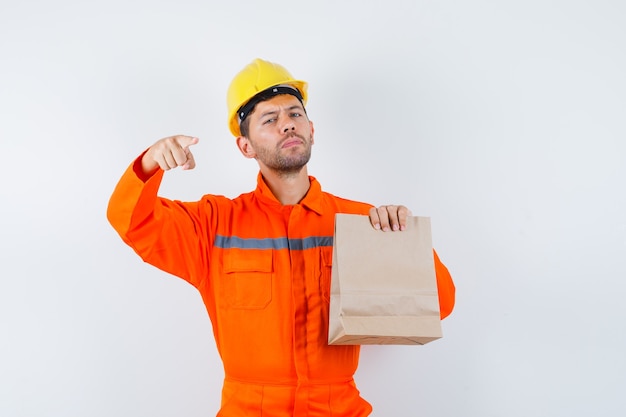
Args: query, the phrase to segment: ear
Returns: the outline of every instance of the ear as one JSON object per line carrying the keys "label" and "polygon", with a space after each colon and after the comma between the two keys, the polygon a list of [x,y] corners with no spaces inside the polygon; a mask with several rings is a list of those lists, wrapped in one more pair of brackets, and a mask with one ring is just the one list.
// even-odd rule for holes
{"label": "ear", "polygon": [[314,125],[312,121],[309,121],[310,125],[311,135],[311,144],[314,144]]}
{"label": "ear", "polygon": [[247,137],[243,136],[238,136],[236,139],[236,143],[238,148],[244,157],[249,158],[255,158],[256,154],[253,148],[252,144]]}

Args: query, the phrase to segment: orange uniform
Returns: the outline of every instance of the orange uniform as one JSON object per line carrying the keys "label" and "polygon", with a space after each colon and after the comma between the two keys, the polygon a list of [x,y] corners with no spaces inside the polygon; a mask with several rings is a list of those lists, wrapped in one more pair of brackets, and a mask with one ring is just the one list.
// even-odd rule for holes
{"label": "orange uniform", "polygon": [[[328,313],[334,217],[336,213],[368,214],[371,205],[342,199],[322,191],[319,183],[312,176],[310,190],[299,204],[284,206],[277,201],[259,174],[257,190],[232,199],[209,194],[196,202],[179,202],[157,197],[163,170],[144,181],[136,172],[142,172],[138,160],[124,173],[111,198],[107,214],[110,222],[120,235],[146,262],[186,280],[199,290],[210,317],[218,351],[223,362],[225,377],[219,417],[252,416],[281,417],[357,417],[370,415],[371,406],[360,396],[352,378],[358,364],[359,346],[331,346],[327,345]],[[454,304],[454,286],[447,270],[435,255],[442,318],[450,313]]]}

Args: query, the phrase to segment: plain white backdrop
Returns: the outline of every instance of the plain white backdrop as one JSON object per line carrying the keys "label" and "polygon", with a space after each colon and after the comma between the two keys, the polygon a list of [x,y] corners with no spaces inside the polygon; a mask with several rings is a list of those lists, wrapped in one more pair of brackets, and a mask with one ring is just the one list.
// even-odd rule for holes
{"label": "plain white backdrop", "polygon": [[483,417],[626,415],[626,342],[624,297],[626,290],[626,3],[617,0],[433,1],[422,0],[285,2],[281,1],[0,1],[0,415],[8,417],[211,416],[217,412],[223,375],[202,301],[191,286],[144,263],[117,236],[104,217],[108,198],[121,173],[138,154],[159,138],[179,133],[198,136],[196,171],[168,173],[161,194],[190,201],[210,192],[234,197],[254,188],[257,164],[240,156],[227,129],[225,91],[233,75],[256,56],[279,62],[310,84],[309,115],[317,127],[310,171],[330,193],[375,204],[401,203],[432,219],[434,245],[456,279],[457,309],[444,323],[444,338],[422,347],[364,346],[356,382],[378,416]]}

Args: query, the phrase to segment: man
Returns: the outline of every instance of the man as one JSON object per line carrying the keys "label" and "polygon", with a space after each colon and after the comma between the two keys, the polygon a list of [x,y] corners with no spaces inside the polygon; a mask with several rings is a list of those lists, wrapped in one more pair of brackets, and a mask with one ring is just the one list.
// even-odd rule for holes
{"label": "man", "polygon": [[[146,262],[186,280],[199,290],[210,317],[218,351],[224,364],[225,378],[219,417],[262,416],[268,417],[309,416],[359,417],[369,415],[372,408],[359,394],[352,378],[358,364],[359,346],[328,346],[328,312],[334,218],[336,212],[368,215],[373,227],[382,231],[403,231],[410,212],[406,207],[392,205],[375,208],[367,204],[343,199],[324,192],[315,178],[308,175],[307,166],[314,141],[314,126],[306,114],[307,84],[296,79],[282,66],[256,58],[235,77],[228,90],[229,127],[242,154],[257,161],[260,168],[256,190],[231,200],[222,196],[206,195],[200,201],[183,203],[158,197],[157,193],[164,171],[175,168],[194,169],[195,163],[190,147],[198,142],[198,138],[180,135],[159,140],[132,163],[119,182],[109,202],[108,219],[120,235]],[[434,254],[439,289],[442,319],[450,313],[454,304],[454,285],[447,270]]]}

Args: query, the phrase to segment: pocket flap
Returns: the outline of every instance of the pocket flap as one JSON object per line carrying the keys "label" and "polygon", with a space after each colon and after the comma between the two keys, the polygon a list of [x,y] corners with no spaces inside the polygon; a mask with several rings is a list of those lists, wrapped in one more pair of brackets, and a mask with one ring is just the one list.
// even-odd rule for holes
{"label": "pocket flap", "polygon": [[272,250],[249,250],[231,249],[224,254],[224,273],[249,272],[272,272]]}

